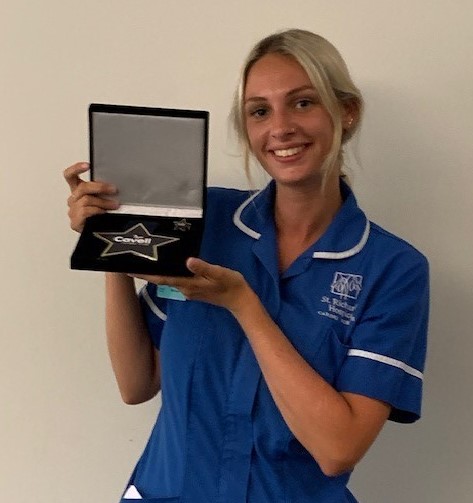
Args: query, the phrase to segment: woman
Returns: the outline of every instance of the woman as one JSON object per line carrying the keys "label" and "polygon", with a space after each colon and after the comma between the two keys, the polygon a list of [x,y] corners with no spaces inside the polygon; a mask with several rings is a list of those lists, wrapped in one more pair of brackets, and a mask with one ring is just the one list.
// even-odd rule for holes
{"label": "woman", "polygon": [[[200,258],[190,258],[187,264],[193,278],[144,276],[148,283],[137,299],[132,278],[122,274],[106,274],[107,336],[111,360],[122,397],[128,403],[143,403],[162,389],[162,408],[148,444],[132,476],[122,501],[137,498],[152,502],[356,502],[346,487],[351,470],[367,451],[388,418],[409,423],[419,418],[428,313],[428,269],[426,259],[413,247],[368,221],[342,177],[342,147],[361,122],[362,98],[337,50],[323,38],[304,30],[290,30],[267,37],[255,46],[245,64],[231,115],[245,151],[246,167],[252,154],[273,180],[263,191],[251,194],[231,189],[209,189],[205,231]],[[79,175],[89,167],[78,163],[64,171],[72,192],[69,199],[71,226],[80,232],[86,217],[118,207],[110,198],[115,189],[103,183],[81,181]],[[160,299],[156,284],[177,287],[188,301]]]}

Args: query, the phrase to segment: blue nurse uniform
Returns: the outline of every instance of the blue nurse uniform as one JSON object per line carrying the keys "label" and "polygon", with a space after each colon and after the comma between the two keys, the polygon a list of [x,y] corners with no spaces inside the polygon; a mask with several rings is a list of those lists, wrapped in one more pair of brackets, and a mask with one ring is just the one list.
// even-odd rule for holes
{"label": "blue nurse uniform", "polygon": [[[292,263],[283,273],[279,273],[273,210],[275,185],[272,181],[263,191],[252,193],[231,189],[209,189],[205,230],[200,257],[207,261],[240,271],[257,294],[268,312],[304,359],[338,391],[357,393],[389,403],[393,407],[390,419],[400,422],[412,422],[419,418],[425,357],[428,308],[428,267],[426,259],[412,246],[369,221],[358,206],[351,189],[342,182],[343,205],[323,236]],[[148,443],[127,486],[148,503],[339,503],[356,501],[346,487],[350,473],[328,478],[323,474],[317,463],[289,430],[272,398],[247,339],[236,321],[226,309],[197,301],[166,300],[159,297],[156,286],[150,283],[141,292],[141,302],[153,342],[160,351],[162,382],[162,407]]]}

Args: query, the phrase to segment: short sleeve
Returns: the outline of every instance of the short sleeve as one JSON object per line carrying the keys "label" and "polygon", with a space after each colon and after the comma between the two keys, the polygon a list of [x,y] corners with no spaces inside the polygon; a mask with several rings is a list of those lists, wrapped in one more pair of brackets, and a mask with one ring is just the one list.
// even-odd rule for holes
{"label": "short sleeve", "polygon": [[429,303],[429,283],[428,264],[425,258],[416,251],[412,251],[399,256],[387,266],[371,289],[364,311],[352,335],[347,356],[337,377],[336,388],[340,391],[351,392],[367,396],[389,403],[392,407],[391,420],[404,423],[414,422],[420,417],[424,367],[426,355]]}
{"label": "short sleeve", "polygon": [[159,349],[162,329],[167,318],[166,311],[166,300],[157,296],[157,285],[148,282],[141,290],[139,294],[140,303],[147,327],[153,342],[156,348]]}

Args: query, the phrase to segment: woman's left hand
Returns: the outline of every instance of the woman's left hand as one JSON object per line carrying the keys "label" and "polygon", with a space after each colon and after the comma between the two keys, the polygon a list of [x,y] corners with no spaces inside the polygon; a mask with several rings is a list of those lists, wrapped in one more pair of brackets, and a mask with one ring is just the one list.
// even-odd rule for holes
{"label": "woman's left hand", "polygon": [[158,285],[165,285],[177,288],[187,299],[206,302],[226,308],[235,314],[248,302],[250,298],[256,296],[248,284],[242,274],[237,271],[209,263],[197,258],[189,258],[186,263],[187,267],[195,275],[192,277],[180,277],[145,275],[133,275],[133,276]]}

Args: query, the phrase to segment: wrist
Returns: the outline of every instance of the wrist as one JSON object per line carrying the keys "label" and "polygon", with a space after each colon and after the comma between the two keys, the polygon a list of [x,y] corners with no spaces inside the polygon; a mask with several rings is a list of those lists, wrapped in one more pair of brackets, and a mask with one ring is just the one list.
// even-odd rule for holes
{"label": "wrist", "polygon": [[259,298],[249,285],[245,283],[240,294],[237,297],[237,299],[229,310],[235,318],[239,321],[248,316],[251,311],[259,302]]}

